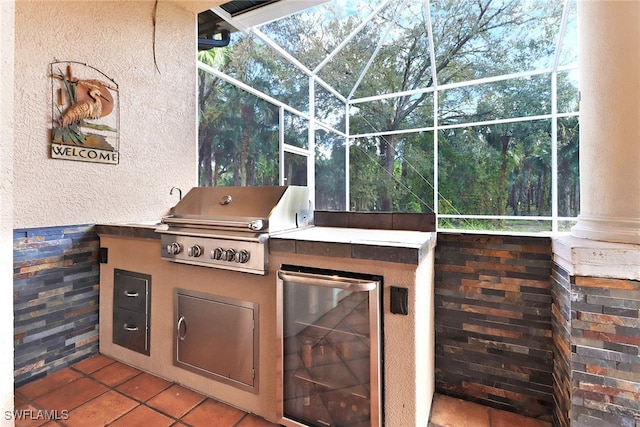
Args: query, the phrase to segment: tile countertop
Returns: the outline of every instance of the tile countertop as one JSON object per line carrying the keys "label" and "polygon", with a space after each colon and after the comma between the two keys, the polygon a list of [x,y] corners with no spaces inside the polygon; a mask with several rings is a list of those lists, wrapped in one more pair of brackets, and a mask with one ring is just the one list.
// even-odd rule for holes
{"label": "tile countertop", "polygon": [[354,228],[312,226],[273,234],[269,237],[273,239],[288,239],[308,241],[374,245],[401,247],[421,247],[432,239],[435,233],[429,232],[398,230],[368,229]]}
{"label": "tile countertop", "polygon": [[98,235],[107,235],[124,237],[156,239],[160,241],[160,234],[156,232],[156,229],[163,228],[167,228],[166,224],[163,224],[157,221],[145,221],[147,222],[127,223],[119,223],[97,224],[96,227],[96,231]]}
{"label": "tile countertop", "polygon": [[[272,234],[269,240],[269,252],[276,252],[382,261],[418,265],[435,246],[436,242],[436,232],[353,228],[312,226],[303,228]],[[160,234],[155,230],[167,226],[151,222],[129,223],[101,224],[97,225],[97,234],[134,238],[141,238],[160,239]]]}
{"label": "tile countertop", "polygon": [[418,265],[435,246],[436,242],[436,233],[415,231],[349,228],[312,226],[270,235],[270,252],[280,252],[346,258],[363,259],[411,264]]}

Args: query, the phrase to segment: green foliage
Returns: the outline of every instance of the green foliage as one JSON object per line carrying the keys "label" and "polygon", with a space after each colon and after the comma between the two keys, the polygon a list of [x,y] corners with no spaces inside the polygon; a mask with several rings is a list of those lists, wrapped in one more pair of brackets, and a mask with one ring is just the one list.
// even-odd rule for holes
{"label": "green foliage", "polygon": [[[201,70],[199,76],[199,185],[206,186],[243,185],[276,185],[278,181],[278,138],[277,131],[278,123],[277,108],[270,104],[234,86],[224,82]],[[241,69],[237,64],[238,59],[234,54],[232,62],[231,55],[204,55],[213,63],[223,69],[230,67]],[[255,76],[255,86],[264,85],[259,76]]]}
{"label": "green foliage", "polygon": [[316,205],[323,210],[346,210],[345,183],[346,174],[345,139],[333,133],[322,130],[317,130],[315,137],[316,148],[315,165],[315,177]]}
{"label": "green foliage", "polygon": [[64,127],[57,127],[53,129],[53,135],[52,142],[59,144],[63,144],[78,145],[85,144],[86,140],[84,133],[80,130],[79,126],[79,122],[76,122]]}

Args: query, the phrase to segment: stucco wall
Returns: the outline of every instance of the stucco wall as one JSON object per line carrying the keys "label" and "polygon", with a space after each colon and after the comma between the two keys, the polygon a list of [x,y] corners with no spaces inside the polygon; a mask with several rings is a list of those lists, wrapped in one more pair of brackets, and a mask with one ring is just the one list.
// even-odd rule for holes
{"label": "stucco wall", "polygon": [[[13,87],[14,73],[13,66],[14,39],[13,35],[14,5],[12,1],[0,1],[0,128],[3,137],[0,141],[0,283],[7,284],[12,280],[13,270],[12,266],[11,225],[13,221],[12,202],[13,158],[12,154],[13,136]],[[3,414],[13,409],[13,318],[12,299],[13,287],[3,285],[0,289],[0,340],[3,350],[0,354],[0,409]],[[0,417],[0,426],[11,426],[15,423],[4,416]]]}
{"label": "stucco wall", "polygon": [[[196,153],[196,15],[172,2],[158,2],[154,37],[154,1],[16,1],[15,34],[15,132],[14,155],[14,228],[24,228],[73,224],[148,220],[159,219],[177,200],[177,195],[168,195],[172,185],[186,190],[197,184]],[[119,86],[120,115],[119,165],[111,165],[50,159],[49,132],[51,128],[51,86],[49,64],[57,60],[71,60],[89,64],[114,79]]]}

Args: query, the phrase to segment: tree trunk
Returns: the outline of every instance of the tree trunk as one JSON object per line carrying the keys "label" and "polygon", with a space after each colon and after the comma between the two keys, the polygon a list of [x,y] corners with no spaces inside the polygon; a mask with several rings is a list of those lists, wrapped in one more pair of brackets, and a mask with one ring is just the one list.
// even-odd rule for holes
{"label": "tree trunk", "polygon": [[538,199],[538,206],[537,215],[542,217],[543,213],[545,198],[545,194],[546,194],[545,190],[547,178],[546,176],[547,174],[543,172],[541,175],[540,180]]}
{"label": "tree trunk", "polygon": [[[200,165],[199,177],[200,181],[200,185],[206,186],[211,185],[211,149],[213,136],[211,128],[207,125],[210,123],[201,120],[199,128],[198,149],[198,153]],[[211,91],[205,91],[206,86],[202,77],[200,77],[198,101],[199,99],[199,111],[205,111],[206,101]]]}
{"label": "tree trunk", "polygon": [[218,186],[219,182],[220,175],[219,171],[221,166],[219,165],[221,164],[220,157],[220,152],[216,151],[213,155],[213,159],[214,161],[215,167],[213,171],[212,184],[212,186]]}
{"label": "tree trunk", "polygon": [[508,148],[511,137],[507,135],[503,135],[501,138],[501,162],[499,180],[500,189],[498,202],[499,204],[499,215],[505,215],[506,201],[505,197],[507,190],[506,174],[507,166],[507,160]]}
{"label": "tree trunk", "polygon": [[396,139],[395,135],[389,135],[385,137],[386,142],[382,142],[386,147],[383,157],[383,165],[386,176],[384,178],[382,184],[380,204],[380,210],[389,212],[393,210],[393,194],[392,194],[394,187],[393,176],[395,160],[395,149]]}
{"label": "tree trunk", "polygon": [[200,185],[205,186],[210,186],[213,184],[212,175],[212,150],[213,138],[206,138],[203,140],[201,140],[201,150],[200,154],[201,168],[201,177],[202,177]]}
{"label": "tree trunk", "polygon": [[254,113],[253,104],[250,102],[243,102],[241,109],[241,123],[242,128],[241,135],[239,160],[239,164],[236,170],[238,174],[238,181],[240,186],[247,186],[247,170],[251,136],[251,125],[254,120]]}

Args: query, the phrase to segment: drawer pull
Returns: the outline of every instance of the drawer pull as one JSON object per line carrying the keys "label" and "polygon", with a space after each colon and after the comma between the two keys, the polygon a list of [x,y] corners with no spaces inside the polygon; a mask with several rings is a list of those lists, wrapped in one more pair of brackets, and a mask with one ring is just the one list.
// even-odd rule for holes
{"label": "drawer pull", "polygon": [[126,297],[134,297],[134,298],[139,296],[139,293],[137,292],[132,292],[125,290],[124,289],[123,294]]}
{"label": "drawer pull", "polygon": [[133,331],[137,331],[140,329],[136,326],[131,326],[125,323],[123,326],[123,328],[124,330],[132,332]]}

